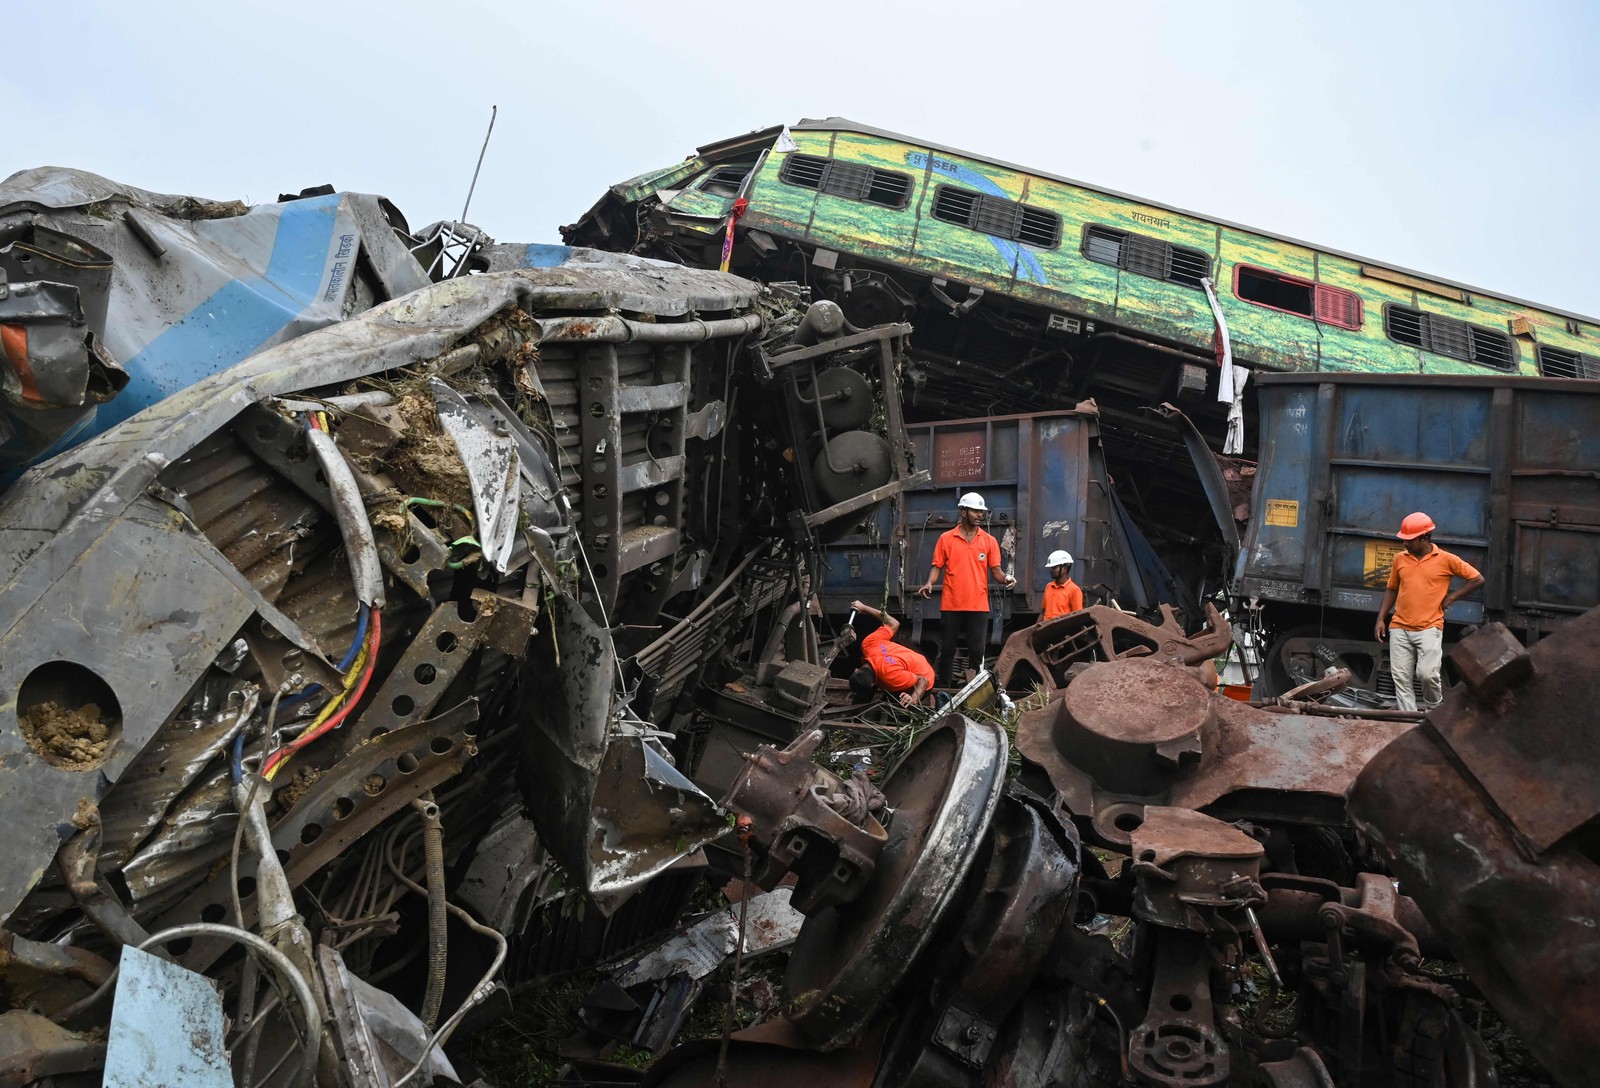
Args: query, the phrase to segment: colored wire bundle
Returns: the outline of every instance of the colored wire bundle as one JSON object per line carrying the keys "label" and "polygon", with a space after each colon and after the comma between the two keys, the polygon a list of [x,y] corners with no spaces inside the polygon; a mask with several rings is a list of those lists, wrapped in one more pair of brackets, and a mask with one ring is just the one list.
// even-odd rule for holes
{"label": "colored wire bundle", "polygon": [[343,687],[322,709],[316,718],[293,740],[272,754],[263,766],[262,776],[270,781],[282,767],[295,753],[339,726],[361,700],[371,680],[381,643],[381,612],[363,607],[363,612],[371,620],[361,647],[347,674]]}

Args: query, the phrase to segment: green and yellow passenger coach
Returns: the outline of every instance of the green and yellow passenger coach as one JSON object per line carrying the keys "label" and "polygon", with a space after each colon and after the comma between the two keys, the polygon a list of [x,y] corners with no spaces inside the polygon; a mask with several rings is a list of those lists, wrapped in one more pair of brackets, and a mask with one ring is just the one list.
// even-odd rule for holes
{"label": "green and yellow passenger coach", "polygon": [[[1047,311],[1049,326],[1069,334],[1098,325],[1204,353],[1213,346],[1217,323],[1205,286],[1210,279],[1238,361],[1267,369],[1457,374],[1505,373],[1600,379],[1600,324],[1596,320],[1096,187],[833,118],[762,131],[703,147],[681,164],[617,185],[568,235],[569,241],[652,253],[715,266],[726,224],[742,198],[733,269],[808,282],[816,272],[835,271],[832,294],[855,285],[836,272],[857,270],[867,317],[886,317],[885,297],[907,304],[926,291],[954,314],[1001,300]],[[652,203],[653,217],[640,216],[644,201]]]}

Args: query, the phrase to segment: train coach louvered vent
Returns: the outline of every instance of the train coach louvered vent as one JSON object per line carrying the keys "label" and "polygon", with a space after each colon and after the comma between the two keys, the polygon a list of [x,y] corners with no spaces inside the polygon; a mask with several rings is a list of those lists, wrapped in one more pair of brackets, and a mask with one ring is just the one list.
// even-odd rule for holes
{"label": "train coach louvered vent", "polygon": [[1007,199],[941,185],[935,199],[932,215],[938,220],[966,227],[985,234],[1041,248],[1054,248],[1060,243],[1061,219],[1057,214]]}
{"label": "train coach louvered vent", "polygon": [[1115,266],[1130,272],[1194,288],[1200,288],[1202,279],[1210,273],[1211,258],[1204,252],[1173,245],[1160,239],[1099,226],[1089,226],[1084,233],[1083,253],[1090,260]]}
{"label": "train coach louvered vent", "polygon": [[784,183],[847,199],[861,201],[895,209],[904,208],[908,203],[911,190],[911,179],[909,175],[877,169],[866,165],[795,153],[791,153],[785,161],[779,175]]}
{"label": "train coach louvered vent", "polygon": [[1514,346],[1508,333],[1405,307],[1390,305],[1385,309],[1385,329],[1390,339],[1437,354],[1502,370],[1514,370],[1516,358]]}
{"label": "train coach louvered vent", "polygon": [[1600,357],[1541,345],[1537,349],[1539,371],[1542,376],[1556,378],[1600,379]]}

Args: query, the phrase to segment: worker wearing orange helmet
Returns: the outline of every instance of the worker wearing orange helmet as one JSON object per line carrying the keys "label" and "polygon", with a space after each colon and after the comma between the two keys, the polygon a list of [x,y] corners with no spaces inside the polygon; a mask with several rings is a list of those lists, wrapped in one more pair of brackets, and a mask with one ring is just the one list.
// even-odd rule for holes
{"label": "worker wearing orange helmet", "polygon": [[[1390,668],[1400,709],[1418,710],[1413,682],[1420,678],[1427,710],[1442,702],[1442,640],[1445,610],[1483,585],[1484,579],[1478,570],[1455,555],[1436,546],[1431,539],[1436,526],[1427,513],[1416,512],[1404,517],[1398,536],[1405,546],[1393,561],[1374,632],[1379,642],[1385,639],[1385,618],[1394,610],[1388,625],[1390,638]],[[1449,588],[1453,578],[1461,578],[1464,584],[1453,591]]]}

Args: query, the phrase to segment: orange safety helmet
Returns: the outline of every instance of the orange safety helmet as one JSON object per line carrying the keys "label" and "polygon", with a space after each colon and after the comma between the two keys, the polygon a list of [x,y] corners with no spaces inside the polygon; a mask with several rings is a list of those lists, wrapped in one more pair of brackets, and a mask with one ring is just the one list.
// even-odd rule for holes
{"label": "orange safety helmet", "polygon": [[1423,512],[1418,511],[1408,515],[1403,519],[1400,530],[1396,535],[1400,540],[1410,540],[1434,531],[1436,527],[1430,516]]}

